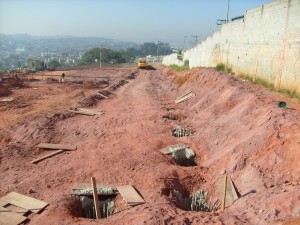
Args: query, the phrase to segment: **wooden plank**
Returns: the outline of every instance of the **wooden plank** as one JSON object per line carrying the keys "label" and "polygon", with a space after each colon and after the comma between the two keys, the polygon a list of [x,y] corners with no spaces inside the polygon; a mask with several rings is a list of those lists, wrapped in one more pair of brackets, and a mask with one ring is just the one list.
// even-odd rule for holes
{"label": "wooden plank", "polygon": [[47,206],[49,205],[49,204],[43,201],[30,197],[14,192],[12,192],[1,198],[1,199],[11,204],[31,211],[31,212],[38,213],[42,210]]}
{"label": "wooden plank", "polygon": [[221,210],[224,211],[225,209],[226,199],[227,185],[227,174],[225,174],[224,177],[224,184],[223,195],[222,202],[222,206]]}
{"label": "wooden plank", "polygon": [[13,212],[8,209],[4,208],[5,207],[0,206],[0,225],[17,225],[27,220],[27,217],[24,216],[20,214]]}
{"label": "wooden plank", "polygon": [[88,112],[89,113],[93,113],[97,115],[100,115],[105,114],[103,112],[95,109],[91,109],[81,108],[75,108],[79,111]]}
{"label": "wooden plank", "polygon": [[93,193],[94,204],[95,208],[96,218],[99,219],[101,218],[100,209],[99,200],[97,192],[97,189],[95,177],[91,177],[91,181],[92,185]]}
{"label": "wooden plank", "polygon": [[175,100],[175,103],[180,103],[184,101],[186,101],[194,97],[196,95],[192,93],[191,93],[187,95],[182,98],[178,99],[179,100]]}
{"label": "wooden plank", "polygon": [[5,98],[0,100],[3,102],[10,102],[14,100],[14,98]]}
{"label": "wooden plank", "polygon": [[88,112],[84,111],[68,110],[70,112],[78,114],[91,116],[95,116],[95,113]]}
{"label": "wooden plank", "polygon": [[193,92],[189,92],[175,99],[175,101],[177,101],[186,96],[192,93]]}
{"label": "wooden plank", "polygon": [[122,196],[125,201],[126,201],[128,205],[132,206],[142,204],[146,203],[145,202],[143,199],[137,192],[134,188],[134,187],[130,185],[127,185],[118,187],[117,188],[119,192]]}
{"label": "wooden plank", "polygon": [[47,154],[36,159],[31,161],[32,164],[34,164],[39,162],[45,159],[49,158],[53,156],[61,153],[65,151],[66,150],[58,150],[56,151],[55,151],[49,154]]}
{"label": "wooden plank", "polygon": [[46,149],[65,150],[76,150],[77,148],[77,146],[68,145],[60,144],[53,144],[45,143],[41,143],[36,147]]}
{"label": "wooden plank", "polygon": [[96,94],[106,99],[108,99],[108,97],[99,93]]}

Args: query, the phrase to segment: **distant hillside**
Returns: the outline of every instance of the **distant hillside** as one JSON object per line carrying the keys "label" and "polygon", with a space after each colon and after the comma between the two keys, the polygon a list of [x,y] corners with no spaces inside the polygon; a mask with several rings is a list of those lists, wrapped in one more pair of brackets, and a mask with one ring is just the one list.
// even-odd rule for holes
{"label": "distant hillside", "polygon": [[104,38],[98,37],[85,37],[63,36],[36,36],[24,34],[8,35],[4,34],[0,34],[0,58],[7,56],[7,53],[11,54],[23,52],[24,51],[33,55],[38,54],[39,56],[42,52],[46,52],[47,47],[49,52],[58,53],[78,51],[85,51],[93,48],[102,46],[113,50],[119,50],[126,49],[130,47],[136,47],[138,44],[131,42],[127,42]]}

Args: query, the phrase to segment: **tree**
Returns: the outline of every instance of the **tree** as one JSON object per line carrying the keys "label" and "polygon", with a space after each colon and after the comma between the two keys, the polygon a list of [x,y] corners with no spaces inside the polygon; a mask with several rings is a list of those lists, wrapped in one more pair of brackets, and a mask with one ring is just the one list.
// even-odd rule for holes
{"label": "tree", "polygon": [[124,63],[131,60],[132,55],[128,52],[124,51],[118,52],[120,51],[114,51],[110,49],[102,48],[93,48],[92,50],[85,52],[80,63],[81,64],[90,64],[94,63],[97,58],[97,62],[98,61],[100,60],[100,53],[101,51],[101,61],[105,63],[111,63],[115,64],[120,63]]}

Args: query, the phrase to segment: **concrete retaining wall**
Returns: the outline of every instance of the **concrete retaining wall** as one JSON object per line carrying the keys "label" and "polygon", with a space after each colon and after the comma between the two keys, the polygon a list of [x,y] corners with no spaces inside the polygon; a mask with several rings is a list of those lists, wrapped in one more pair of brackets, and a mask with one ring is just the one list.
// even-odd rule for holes
{"label": "concrete retaining wall", "polygon": [[[220,30],[215,32],[200,44],[193,48],[185,51],[183,61],[188,59],[190,63],[190,67],[196,67],[200,66],[209,67],[215,67],[218,63],[223,63],[232,68],[232,71],[249,75],[255,77],[259,77],[274,83],[276,88],[285,88],[300,93],[300,0],[277,0],[245,12],[244,19],[237,20],[223,25]],[[179,63],[176,54],[172,54],[163,58],[163,64],[167,65]]]}

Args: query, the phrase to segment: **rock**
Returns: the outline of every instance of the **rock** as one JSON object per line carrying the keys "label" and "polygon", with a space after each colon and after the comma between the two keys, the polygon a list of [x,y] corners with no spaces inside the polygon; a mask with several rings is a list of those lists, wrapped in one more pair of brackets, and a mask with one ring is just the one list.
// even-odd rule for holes
{"label": "rock", "polygon": [[271,212],[274,213],[275,217],[276,216],[278,215],[280,211],[276,209],[272,209]]}
{"label": "rock", "polygon": [[35,191],[31,188],[27,191],[29,194],[36,193],[36,191]]}

